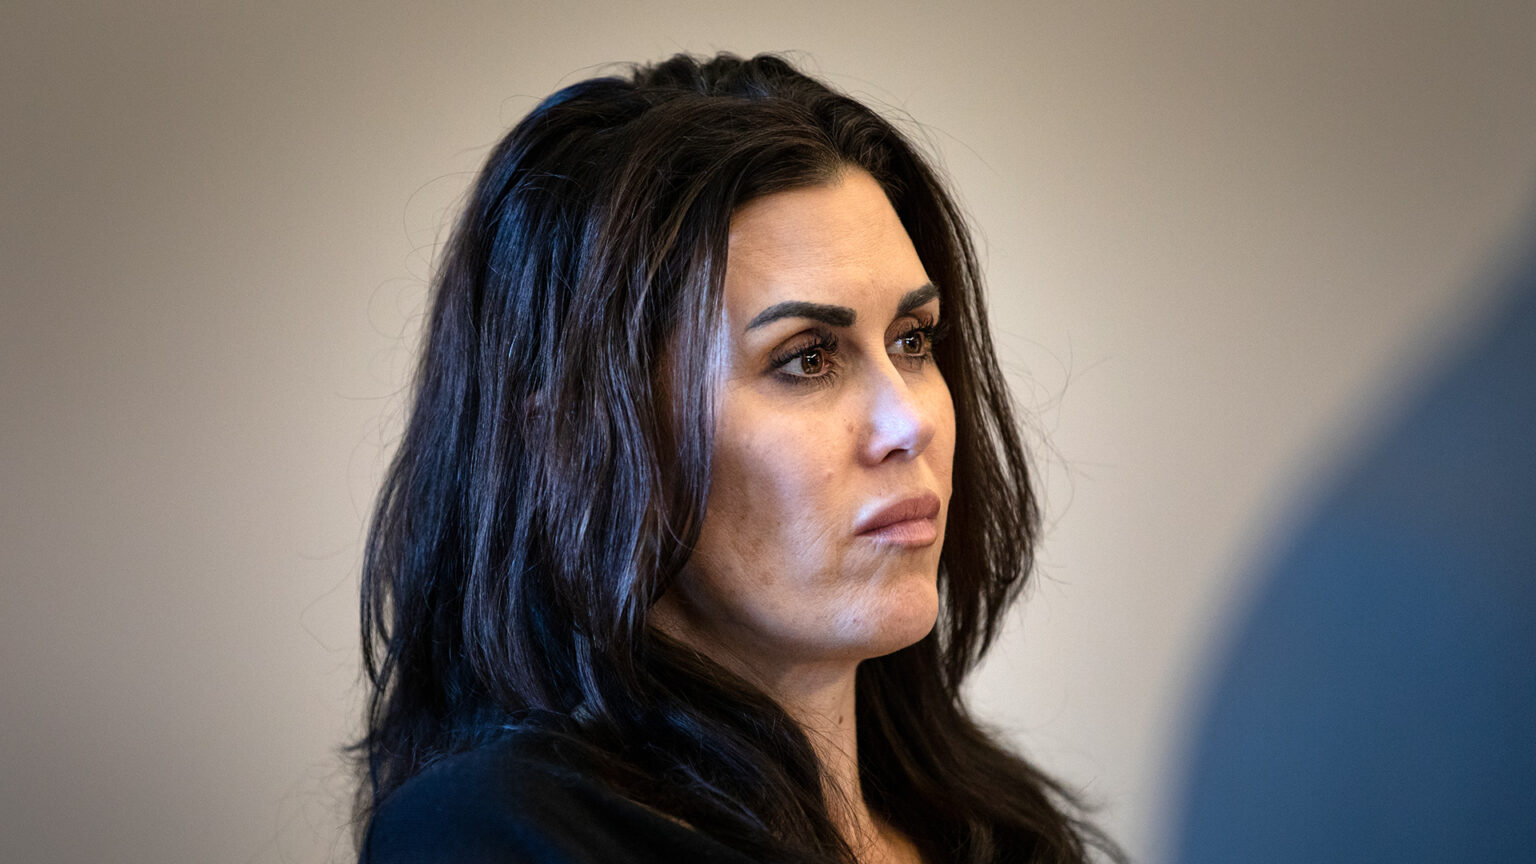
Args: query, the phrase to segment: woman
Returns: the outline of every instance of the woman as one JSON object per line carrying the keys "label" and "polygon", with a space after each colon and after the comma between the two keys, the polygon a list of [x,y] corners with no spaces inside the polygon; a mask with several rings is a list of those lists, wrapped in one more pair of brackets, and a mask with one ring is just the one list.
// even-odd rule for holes
{"label": "woman", "polygon": [[982,732],[960,703],[961,682],[990,642],[1030,566],[1036,514],[1010,403],[988,337],[976,263],[959,213],[931,170],[888,122],[774,57],[680,57],[619,77],[583,81],[548,97],[492,152],[442,261],[409,423],[377,506],[364,569],[364,644],[372,691],[359,810],[364,861],[1079,861],[1097,835],[1069,815],[1063,790]]}

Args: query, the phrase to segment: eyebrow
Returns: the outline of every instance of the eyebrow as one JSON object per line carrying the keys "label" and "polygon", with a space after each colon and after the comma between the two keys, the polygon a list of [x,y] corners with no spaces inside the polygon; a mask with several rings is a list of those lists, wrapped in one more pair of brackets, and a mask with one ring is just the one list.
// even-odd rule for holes
{"label": "eyebrow", "polygon": [[857,317],[855,311],[848,307],[799,301],[785,301],[766,308],[752,319],[745,328],[748,331],[786,317],[794,317],[818,320],[833,326],[848,327],[852,325]]}
{"label": "eyebrow", "polygon": [[939,292],[936,286],[930,282],[905,294],[898,304],[897,315],[904,315],[920,307],[938,297]]}
{"label": "eyebrow", "polygon": [[[849,327],[856,321],[856,312],[849,307],[800,301],[784,301],[766,308],[752,319],[744,329],[748,331],[786,317],[804,318],[819,321],[837,327]],[[904,294],[897,306],[897,315],[904,315],[932,300],[938,296],[938,290],[931,282]]]}

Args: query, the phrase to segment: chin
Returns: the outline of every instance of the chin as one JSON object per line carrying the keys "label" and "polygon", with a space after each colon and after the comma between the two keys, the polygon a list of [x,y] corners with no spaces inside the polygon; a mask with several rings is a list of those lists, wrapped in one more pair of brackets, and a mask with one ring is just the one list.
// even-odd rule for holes
{"label": "chin", "polygon": [[872,614],[870,620],[879,622],[867,635],[865,659],[886,655],[907,647],[923,639],[932,631],[937,619],[939,605],[935,580],[930,578],[924,583],[915,581],[883,598],[882,608]]}

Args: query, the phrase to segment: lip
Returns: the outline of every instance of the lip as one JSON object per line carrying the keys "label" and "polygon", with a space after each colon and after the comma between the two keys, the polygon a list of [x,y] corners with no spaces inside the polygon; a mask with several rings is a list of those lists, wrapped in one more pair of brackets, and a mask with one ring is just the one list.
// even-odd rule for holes
{"label": "lip", "polygon": [[907,546],[927,546],[936,541],[938,534],[937,517],[942,506],[939,497],[930,491],[882,505],[876,505],[876,509],[856,521],[854,532],[857,536]]}

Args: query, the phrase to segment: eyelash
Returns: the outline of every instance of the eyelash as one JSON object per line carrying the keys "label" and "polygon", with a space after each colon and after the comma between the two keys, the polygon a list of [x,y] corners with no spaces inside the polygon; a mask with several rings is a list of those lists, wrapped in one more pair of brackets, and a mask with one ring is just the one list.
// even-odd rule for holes
{"label": "eyelash", "polygon": [[825,371],[815,375],[804,375],[785,372],[784,367],[797,360],[801,360],[813,353],[820,353],[824,363],[836,356],[838,343],[837,337],[828,331],[813,330],[802,339],[796,340],[770,357],[769,368],[779,379],[796,386],[825,386],[830,384],[839,372],[836,362],[829,363]]}
{"label": "eyelash", "polygon": [[[770,357],[769,368],[779,379],[795,386],[822,387],[830,385],[840,372],[837,356],[838,340],[830,331],[812,330],[804,339],[792,343]],[[926,350],[920,354],[892,354],[914,372],[933,360],[933,346],[942,339],[947,330],[943,322],[935,322],[928,316],[917,318],[917,322],[891,339],[891,345],[916,336],[921,336]],[[816,374],[795,374],[784,371],[784,367],[798,360],[802,361],[813,353],[820,355],[825,370]]]}

